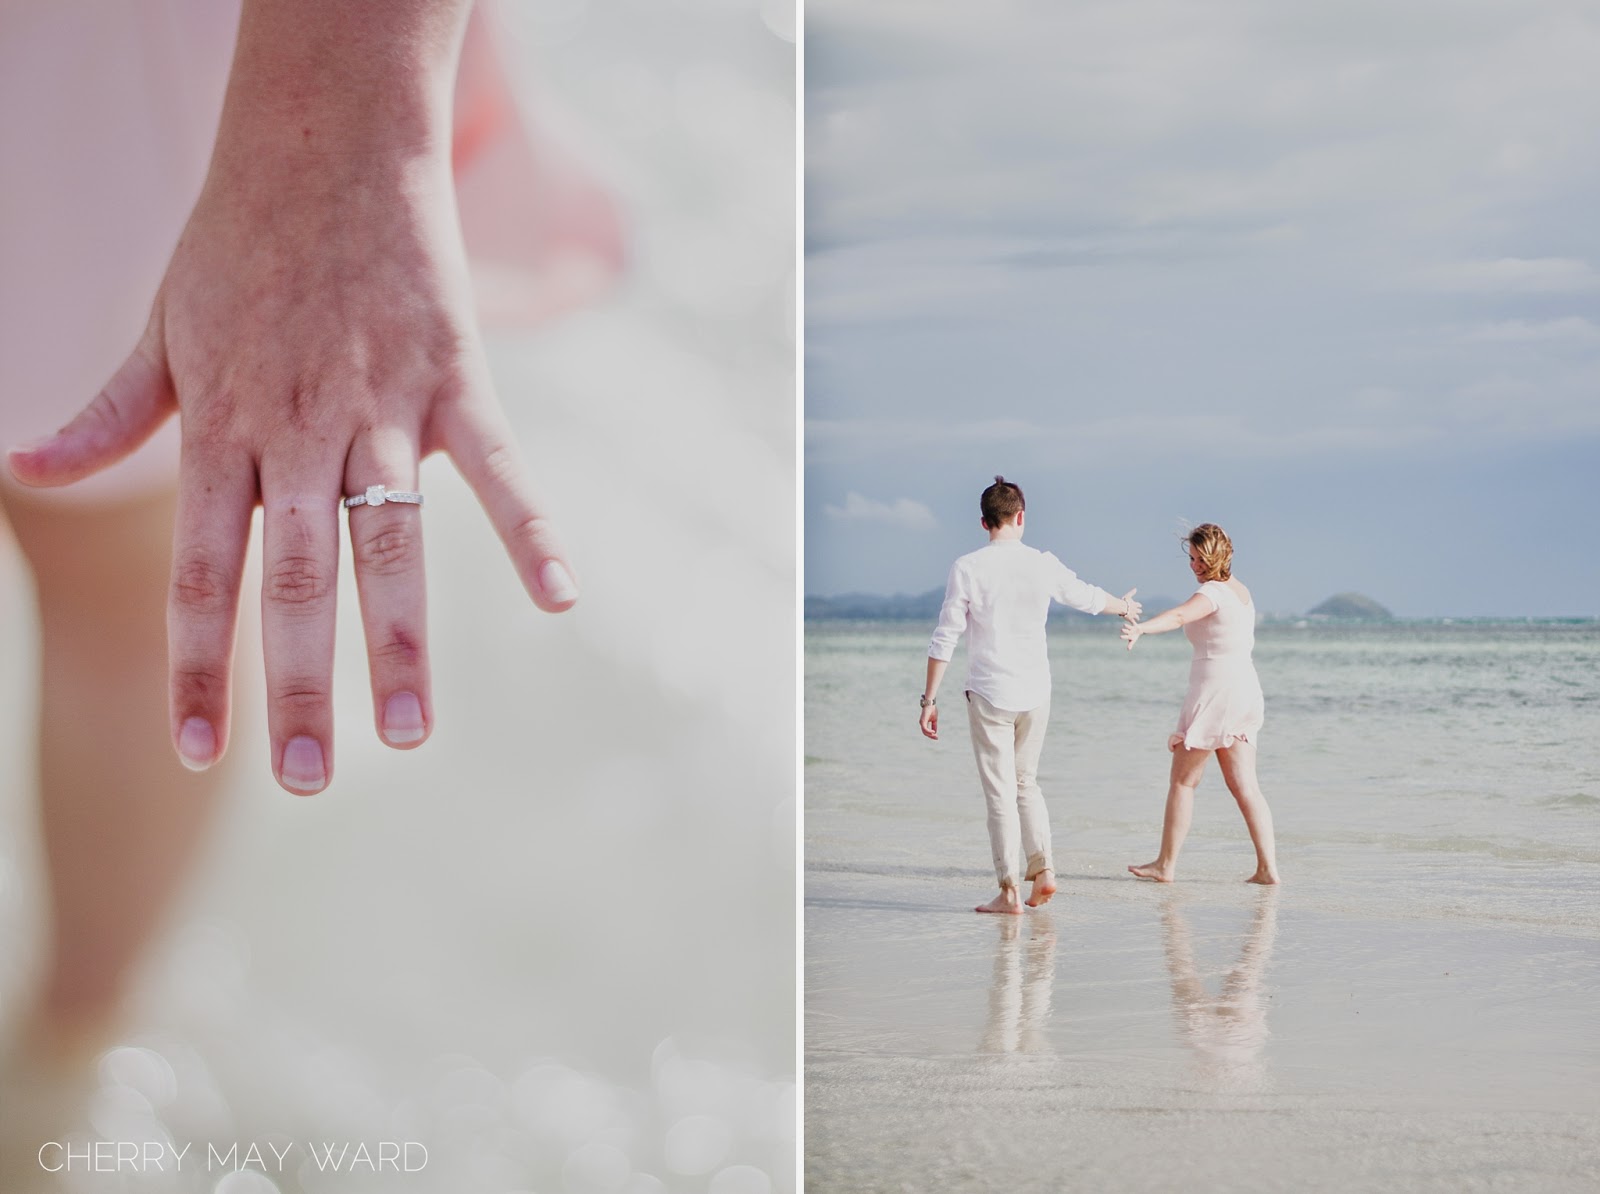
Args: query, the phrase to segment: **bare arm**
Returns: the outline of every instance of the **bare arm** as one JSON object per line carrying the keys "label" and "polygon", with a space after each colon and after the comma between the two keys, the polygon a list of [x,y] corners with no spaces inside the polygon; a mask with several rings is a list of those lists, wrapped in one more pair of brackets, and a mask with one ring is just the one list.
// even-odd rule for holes
{"label": "bare arm", "polygon": [[1159,634],[1176,630],[1187,624],[1215,613],[1216,606],[1209,597],[1202,593],[1197,593],[1180,606],[1170,609],[1144,623],[1127,622],[1123,625],[1121,634],[1130,651],[1140,637],[1146,634]]}
{"label": "bare arm", "polygon": [[965,577],[958,563],[952,567],[947,582],[945,599],[942,605],[939,620],[930,642],[924,694],[928,702],[920,709],[919,726],[926,737],[937,739],[938,713],[932,701],[960,637],[966,630],[970,603]]}
{"label": "bare arm", "polygon": [[452,87],[471,0],[245,0],[219,135],[218,150],[230,149],[245,137],[260,151],[275,145],[283,150],[328,153],[361,149],[383,154],[441,152],[448,161]]}
{"label": "bare arm", "polygon": [[919,724],[924,735],[932,739],[938,739],[938,715],[937,706],[933,703],[949,661],[931,657],[927,660],[927,668],[924,695],[926,701],[921,710]]}

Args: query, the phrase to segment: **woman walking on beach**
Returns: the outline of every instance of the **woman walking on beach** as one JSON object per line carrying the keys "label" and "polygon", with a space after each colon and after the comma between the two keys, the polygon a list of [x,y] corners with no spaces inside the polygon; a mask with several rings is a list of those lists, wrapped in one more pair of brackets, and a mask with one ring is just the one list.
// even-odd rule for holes
{"label": "woman walking on beach", "polygon": [[1221,527],[1210,523],[1197,526],[1184,541],[1184,551],[1200,588],[1188,601],[1144,623],[1125,623],[1121,633],[1130,651],[1142,636],[1183,628],[1194,649],[1188,689],[1169,747],[1173,755],[1160,851],[1155,861],[1127,868],[1137,877],[1162,882],[1173,881],[1177,857],[1192,821],[1194,793],[1211,753],[1216,753],[1228,788],[1240,807],[1257,854],[1257,868],[1247,881],[1262,884],[1278,884],[1272,818],[1256,777],[1256,739],[1264,719],[1264,698],[1251,658],[1254,639],[1255,611],[1249,590],[1231,574],[1233,544]]}

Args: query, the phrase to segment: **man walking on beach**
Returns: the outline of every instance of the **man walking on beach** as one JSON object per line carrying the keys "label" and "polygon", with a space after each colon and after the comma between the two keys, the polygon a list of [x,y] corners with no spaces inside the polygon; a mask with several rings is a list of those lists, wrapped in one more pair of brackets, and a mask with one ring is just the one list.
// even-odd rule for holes
{"label": "man walking on beach", "polygon": [[1000,891],[993,900],[976,908],[980,912],[1020,915],[1019,877],[1031,882],[1027,906],[1044,905],[1056,891],[1048,815],[1036,777],[1049,714],[1051,682],[1045,627],[1052,600],[1091,614],[1110,612],[1136,622],[1143,608],[1132,599],[1135,588],[1120,598],[1085,582],[1052,555],[1022,544],[1025,503],[1020,487],[998,476],[981,496],[980,507],[989,545],[959,558],[951,568],[939,621],[930,645],[920,723],[924,736],[938,739],[937,691],[961,633],[968,630],[968,678],[965,696],[980,781],[987,803],[987,824]]}

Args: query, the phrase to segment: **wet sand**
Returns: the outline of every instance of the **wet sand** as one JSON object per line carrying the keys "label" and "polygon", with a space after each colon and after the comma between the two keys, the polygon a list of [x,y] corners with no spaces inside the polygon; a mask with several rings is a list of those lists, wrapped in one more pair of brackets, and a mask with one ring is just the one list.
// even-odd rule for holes
{"label": "wet sand", "polygon": [[1220,860],[1183,885],[1164,887],[1100,873],[1074,853],[1055,901],[1020,918],[978,917],[955,900],[984,894],[985,874],[870,874],[845,869],[811,872],[808,882],[806,1180],[810,1190],[1511,1190],[1591,1188],[1600,1176],[1600,1047],[1592,1028],[1600,955],[1592,938],[1344,915],[1315,883],[1260,891],[1240,885]]}

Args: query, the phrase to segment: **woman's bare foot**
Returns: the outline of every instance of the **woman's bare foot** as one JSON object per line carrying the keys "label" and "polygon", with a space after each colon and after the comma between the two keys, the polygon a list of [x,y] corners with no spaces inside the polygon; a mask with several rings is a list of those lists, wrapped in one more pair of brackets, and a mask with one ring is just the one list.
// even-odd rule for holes
{"label": "woman's bare foot", "polygon": [[1274,867],[1258,866],[1256,872],[1247,878],[1246,882],[1267,885],[1276,885],[1280,883],[1280,879]]}
{"label": "woman's bare foot", "polygon": [[1054,877],[1053,870],[1047,869],[1040,872],[1032,878],[1029,896],[1025,902],[1028,907],[1038,907],[1048,902],[1058,889]]}
{"label": "woman's bare foot", "polygon": [[999,895],[986,904],[976,906],[975,911],[982,913],[990,913],[1016,915],[1021,915],[1022,907],[1016,887],[1001,887]]}
{"label": "woman's bare foot", "polygon": [[1127,870],[1136,877],[1158,882],[1169,883],[1173,881],[1175,872],[1173,868],[1169,867],[1163,868],[1157,860],[1147,864],[1127,866]]}

